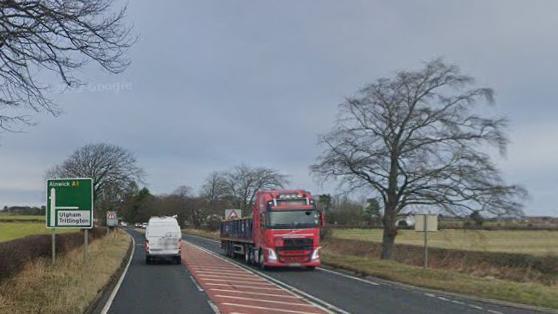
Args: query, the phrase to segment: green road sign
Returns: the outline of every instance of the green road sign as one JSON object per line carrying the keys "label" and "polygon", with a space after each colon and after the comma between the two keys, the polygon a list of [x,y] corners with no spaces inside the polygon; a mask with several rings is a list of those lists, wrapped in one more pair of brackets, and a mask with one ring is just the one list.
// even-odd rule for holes
{"label": "green road sign", "polygon": [[91,178],[65,178],[63,179],[52,179],[47,181],[47,205],[46,216],[47,228],[63,228],[68,227],[89,228],[93,228],[93,183]]}

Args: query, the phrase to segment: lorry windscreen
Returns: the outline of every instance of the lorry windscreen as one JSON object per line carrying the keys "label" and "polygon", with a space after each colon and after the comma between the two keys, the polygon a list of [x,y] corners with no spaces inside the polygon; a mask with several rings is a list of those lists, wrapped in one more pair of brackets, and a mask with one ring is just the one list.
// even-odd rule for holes
{"label": "lorry windscreen", "polygon": [[275,211],[267,213],[267,222],[266,226],[269,228],[283,229],[290,228],[310,228],[318,226],[320,218],[318,211],[314,210],[299,210],[297,211]]}

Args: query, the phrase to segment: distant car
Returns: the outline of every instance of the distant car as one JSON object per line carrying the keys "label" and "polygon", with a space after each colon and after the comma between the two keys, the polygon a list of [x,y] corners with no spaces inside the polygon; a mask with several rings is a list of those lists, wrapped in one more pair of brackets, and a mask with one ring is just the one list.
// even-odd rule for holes
{"label": "distant car", "polygon": [[119,223],[121,224],[119,225],[123,226],[127,226],[128,224],[125,222],[123,221]]}
{"label": "distant car", "polygon": [[145,242],[144,246],[145,252],[146,264],[150,264],[157,259],[170,259],[177,264],[181,264],[181,230],[175,217],[151,217],[147,226],[145,233]]}
{"label": "distant car", "polygon": [[140,226],[140,228],[145,229],[147,228],[148,224],[149,223],[142,223]]}

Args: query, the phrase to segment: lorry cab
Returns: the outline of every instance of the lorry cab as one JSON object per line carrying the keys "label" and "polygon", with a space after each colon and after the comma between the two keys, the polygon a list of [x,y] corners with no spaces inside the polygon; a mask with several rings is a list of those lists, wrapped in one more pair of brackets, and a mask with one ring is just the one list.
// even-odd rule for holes
{"label": "lorry cab", "polygon": [[158,259],[169,259],[177,264],[181,264],[181,239],[182,237],[179,225],[175,217],[151,217],[147,225],[145,233],[145,243],[144,247],[145,251],[146,263],[149,264]]}

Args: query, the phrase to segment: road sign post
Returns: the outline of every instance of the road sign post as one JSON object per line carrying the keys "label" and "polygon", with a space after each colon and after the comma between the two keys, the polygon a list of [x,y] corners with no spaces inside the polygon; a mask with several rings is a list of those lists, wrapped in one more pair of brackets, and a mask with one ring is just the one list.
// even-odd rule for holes
{"label": "road sign post", "polygon": [[433,232],[438,231],[438,216],[435,214],[415,214],[415,231],[420,232],[424,232],[424,268],[428,268],[428,232]]}
{"label": "road sign post", "polygon": [[87,256],[88,230],[93,227],[93,182],[91,178],[64,178],[62,179],[51,179],[47,180],[47,196],[46,227],[53,229],[52,240],[52,259],[54,264],[55,258],[55,228],[80,228],[85,229],[84,234],[84,260]]}

